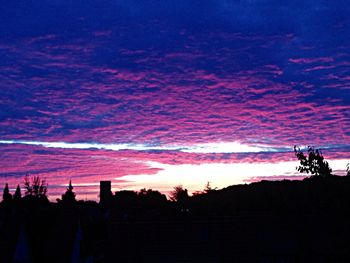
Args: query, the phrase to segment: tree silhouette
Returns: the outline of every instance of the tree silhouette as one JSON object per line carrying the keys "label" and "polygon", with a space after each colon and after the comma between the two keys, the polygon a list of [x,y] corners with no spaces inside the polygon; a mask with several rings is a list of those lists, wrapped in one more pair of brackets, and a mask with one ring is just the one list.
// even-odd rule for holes
{"label": "tree silhouette", "polygon": [[165,204],[167,200],[165,195],[160,193],[161,192],[150,189],[146,190],[145,187],[138,192],[138,196],[140,200],[144,206],[155,206]]}
{"label": "tree silhouette", "polygon": [[175,186],[173,191],[170,194],[170,200],[172,201],[181,202],[185,201],[189,198],[187,189],[184,189],[182,185],[177,185],[179,186]]}
{"label": "tree silhouette", "polygon": [[295,155],[298,159],[300,161],[300,165],[296,168],[299,172],[304,173],[304,172],[309,173],[313,176],[322,177],[328,177],[332,176],[332,170],[329,165],[327,161],[325,161],[323,156],[320,150],[316,149],[312,146],[308,146],[307,153],[308,151],[308,156],[305,156],[303,152],[298,148],[294,145],[294,151]]}
{"label": "tree silhouette", "polygon": [[217,190],[217,187],[214,187],[214,189],[211,185],[210,181],[209,180],[206,184],[204,189],[203,192],[206,193],[212,192]]}
{"label": "tree silhouette", "polygon": [[350,176],[350,163],[347,164],[347,170],[346,168],[347,174],[347,176]]}
{"label": "tree silhouette", "polygon": [[12,199],[12,195],[10,194],[8,185],[7,182],[3,191],[3,201],[6,202],[11,201]]}
{"label": "tree silhouette", "polygon": [[38,176],[34,176],[30,178],[29,179],[29,175],[27,174],[24,179],[24,188],[26,189],[25,194],[25,196],[33,196],[38,197],[47,196],[47,184],[45,180],[40,179],[40,177]]}
{"label": "tree silhouette", "polygon": [[213,188],[211,185],[210,181],[208,181],[205,186],[203,190],[201,191],[197,191],[191,194],[194,196],[200,195],[207,194],[211,192],[213,192],[217,190],[217,187]]}
{"label": "tree silhouette", "polygon": [[62,195],[62,201],[65,202],[74,202],[76,201],[75,196],[76,196],[74,192],[73,191],[73,187],[70,179],[69,183],[69,187],[68,185],[66,192]]}
{"label": "tree silhouette", "polygon": [[22,196],[21,191],[20,185],[17,185],[17,187],[15,193],[13,197],[13,199],[17,201],[21,199]]}

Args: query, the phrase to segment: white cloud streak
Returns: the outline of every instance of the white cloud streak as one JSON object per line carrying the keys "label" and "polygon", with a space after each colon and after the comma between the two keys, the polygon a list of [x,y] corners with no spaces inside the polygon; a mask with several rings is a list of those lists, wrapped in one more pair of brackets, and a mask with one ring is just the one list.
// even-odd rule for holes
{"label": "white cloud streak", "polygon": [[168,151],[177,151],[191,153],[246,153],[269,152],[286,152],[292,149],[289,147],[283,147],[275,148],[270,146],[264,145],[248,145],[235,142],[208,143],[202,144],[196,144],[185,146],[181,145],[165,146],[154,145],[148,144],[111,144],[89,143],[78,143],[56,142],[28,141],[16,140],[1,140],[0,144],[17,144],[41,146],[48,148],[78,149],[93,149],[117,151],[124,150],[149,151],[155,150]]}

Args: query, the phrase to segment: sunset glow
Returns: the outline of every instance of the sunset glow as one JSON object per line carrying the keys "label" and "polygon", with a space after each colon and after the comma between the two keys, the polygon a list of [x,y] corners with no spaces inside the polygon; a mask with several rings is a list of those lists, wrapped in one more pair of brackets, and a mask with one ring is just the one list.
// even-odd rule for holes
{"label": "sunset glow", "polygon": [[151,188],[167,193],[176,185],[181,184],[191,192],[202,189],[207,181],[218,188],[261,180],[302,179],[307,174],[299,174],[295,169],[297,162],[293,152],[293,145],[304,147],[311,145],[320,148],[336,174],[343,175],[350,158],[350,36],[349,5],[342,1],[283,1],[278,4],[274,1],[205,1],[199,5],[196,1],[125,1],[115,0],[96,2],[90,5],[61,1],[27,4],[21,2],[4,4],[0,17],[0,153],[0,191],[7,182],[13,191],[27,173],[45,178],[49,185],[49,199],[54,200],[62,194],[71,178],[78,199],[97,199],[100,180],[111,180],[113,190]]}

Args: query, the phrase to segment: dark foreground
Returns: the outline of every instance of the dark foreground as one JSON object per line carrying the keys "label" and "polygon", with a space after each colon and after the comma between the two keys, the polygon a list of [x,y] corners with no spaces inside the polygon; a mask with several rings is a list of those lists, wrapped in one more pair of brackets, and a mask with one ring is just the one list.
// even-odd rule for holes
{"label": "dark foreground", "polygon": [[0,262],[333,262],[350,262],[350,177],[335,177],[327,179],[310,179],[302,181],[264,182],[241,186],[233,186],[222,190],[214,191],[173,202],[166,201],[163,197],[151,194],[139,196],[132,192],[124,192],[113,196],[109,202],[102,204],[91,202],[72,202],[50,203],[42,199],[24,198],[18,202],[2,203],[0,207]]}

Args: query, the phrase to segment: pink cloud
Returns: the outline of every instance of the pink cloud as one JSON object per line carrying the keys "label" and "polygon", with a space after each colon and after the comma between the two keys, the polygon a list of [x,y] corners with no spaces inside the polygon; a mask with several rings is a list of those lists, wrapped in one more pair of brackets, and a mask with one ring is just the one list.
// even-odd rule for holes
{"label": "pink cloud", "polygon": [[307,64],[320,63],[324,63],[333,62],[334,60],[334,58],[332,57],[318,57],[316,58],[290,58],[289,61],[296,64]]}
{"label": "pink cloud", "polygon": [[[250,35],[241,33],[213,32],[209,35],[192,35],[186,30],[180,35],[189,41],[175,50],[144,49],[113,45],[106,51],[104,40],[113,36],[113,31],[95,31],[89,41],[79,38],[65,40],[54,34],[26,40],[20,43],[1,44],[0,49],[13,59],[1,68],[1,105],[0,139],[16,139],[46,141],[116,143],[146,143],[160,145],[189,145],[212,142],[239,142],[247,144],[262,143],[274,146],[313,145],[345,146],[350,140],[348,86],[347,55],[308,57],[296,56],[280,61],[280,53],[272,60],[269,48],[283,44],[293,44],[296,36],[288,34],[270,36]],[[190,164],[246,162],[274,162],[291,160],[295,157],[290,153],[258,154],[200,154],[172,152],[143,152],[129,151],[117,152],[82,150],[47,150],[46,154],[35,147],[29,149],[18,146],[2,147],[3,173],[18,174],[33,171],[63,185],[72,176],[82,183],[96,183],[101,177],[110,179],[129,174],[157,174],[156,170],[147,165],[147,160],[168,164]],[[331,158],[349,158],[348,150],[326,153]],[[218,45],[213,48],[208,43],[208,38],[217,40]],[[97,191],[86,186],[81,192]],[[319,70],[323,70],[325,78],[319,76]],[[13,175],[11,183],[15,184],[17,177]],[[312,47],[302,52],[314,52]],[[240,45],[235,46],[236,41],[242,41]],[[252,56],[258,52],[262,53],[257,57]],[[101,53],[100,61],[96,56]]]}

